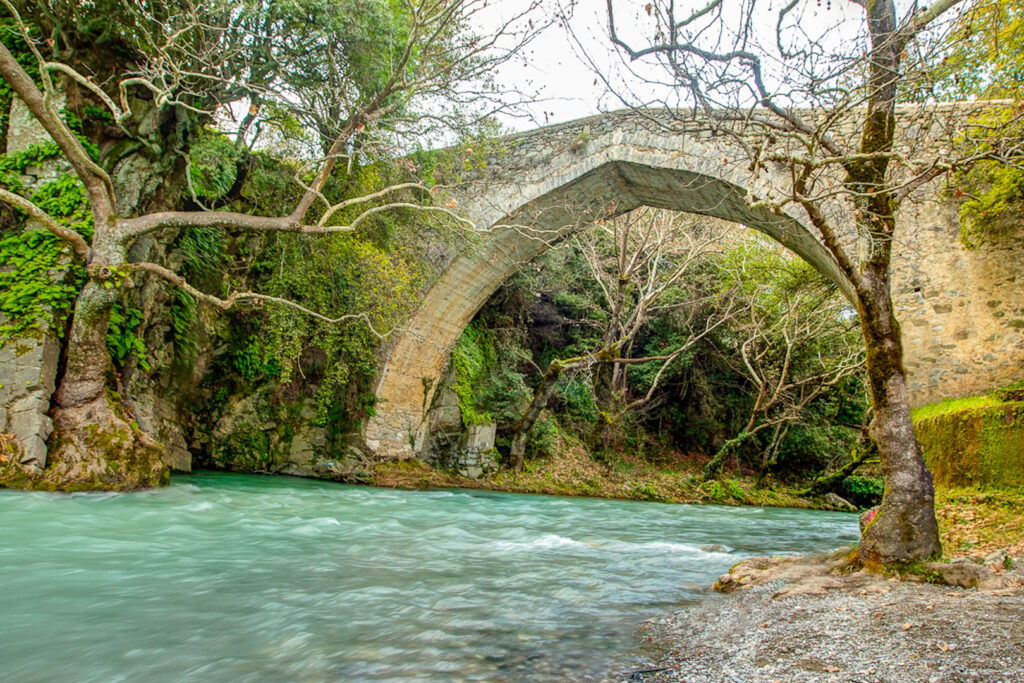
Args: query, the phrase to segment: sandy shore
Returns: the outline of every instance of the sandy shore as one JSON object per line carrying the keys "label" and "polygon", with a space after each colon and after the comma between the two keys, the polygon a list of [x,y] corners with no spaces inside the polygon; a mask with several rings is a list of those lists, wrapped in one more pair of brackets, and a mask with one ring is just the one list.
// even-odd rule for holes
{"label": "sandy shore", "polygon": [[[713,597],[696,606],[644,622],[640,636],[655,643],[665,655],[645,668],[659,670],[616,676],[617,680],[715,682],[787,682],[792,681],[895,682],[1024,681],[1024,556],[986,567],[966,562],[937,568],[918,567],[902,580],[861,571],[850,573],[844,553],[815,558],[754,558],[739,564],[720,583],[732,593]],[[962,586],[923,582],[947,580]]]}

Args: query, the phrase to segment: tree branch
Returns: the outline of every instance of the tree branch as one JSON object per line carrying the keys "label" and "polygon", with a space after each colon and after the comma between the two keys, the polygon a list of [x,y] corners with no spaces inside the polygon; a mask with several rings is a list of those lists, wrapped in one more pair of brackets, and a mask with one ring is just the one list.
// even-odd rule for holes
{"label": "tree branch", "polygon": [[26,213],[31,217],[39,221],[48,231],[69,244],[77,255],[84,261],[88,260],[91,249],[82,236],[76,232],[63,226],[38,206],[21,196],[0,187],[0,200]]}

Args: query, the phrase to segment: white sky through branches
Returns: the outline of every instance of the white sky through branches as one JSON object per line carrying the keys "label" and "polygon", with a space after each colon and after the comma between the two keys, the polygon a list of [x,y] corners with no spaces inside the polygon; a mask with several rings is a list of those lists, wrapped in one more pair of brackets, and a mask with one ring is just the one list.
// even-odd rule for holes
{"label": "white sky through branches", "polygon": [[[626,62],[614,50],[609,36],[606,0],[549,0],[543,7],[544,18],[556,20],[529,46],[522,59],[507,63],[497,77],[500,83],[538,93],[539,100],[526,108],[521,117],[501,116],[502,124],[518,131],[574,119],[637,104],[686,106],[666,71],[652,58],[629,64],[634,74],[625,70]],[[863,9],[849,0],[800,0],[784,21],[780,34],[785,47],[797,46],[814,51],[820,61],[837,63],[859,57],[864,45]],[[765,55],[765,80],[776,85],[786,78],[777,47],[776,27],[783,0],[772,0],[754,5],[757,0],[726,0],[723,5],[720,25],[725,26],[725,35],[705,33],[700,39],[731,44],[739,28],[741,11],[753,12],[755,20],[749,44],[752,51]],[[655,19],[645,11],[649,0],[615,0],[616,22],[620,36],[635,47],[645,47],[656,32]],[[497,26],[499,19],[521,9],[527,0],[496,0],[481,17],[480,31],[487,32],[489,20]],[[677,0],[677,15],[704,7],[707,0]],[[925,3],[897,0],[897,15],[902,18]],[[711,16],[701,26],[717,22]],[[597,73],[608,79],[607,85]]]}

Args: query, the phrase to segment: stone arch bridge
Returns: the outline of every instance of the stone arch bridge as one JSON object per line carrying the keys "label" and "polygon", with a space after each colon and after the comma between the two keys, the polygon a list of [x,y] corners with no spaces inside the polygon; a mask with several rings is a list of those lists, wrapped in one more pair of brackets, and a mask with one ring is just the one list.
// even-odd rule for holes
{"label": "stone arch bridge", "polygon": [[[788,215],[752,208],[747,196],[765,196],[766,184],[789,184],[787,174],[753,176],[734,137],[714,134],[697,120],[670,120],[664,114],[625,111],[564,123],[501,139],[487,150],[483,172],[460,185],[454,196],[460,211],[480,228],[491,228],[482,243],[456,257],[439,277],[389,350],[376,388],[377,412],[363,428],[367,447],[381,457],[406,458],[421,454],[429,434],[428,412],[447,365],[452,347],[468,323],[499,286],[519,268],[598,215],[620,214],[644,205],[717,217],[763,232],[801,256],[850,295],[851,285],[798,214]],[[1017,238],[976,253],[960,246],[957,207],[945,198],[940,186],[924,188],[922,201],[906,203],[898,216],[893,295],[903,330],[906,366],[914,405],[980,392],[1013,381],[1024,374],[1024,271],[1016,278],[1024,263],[1024,245]],[[949,131],[922,132],[920,123],[903,118],[898,129],[902,147],[935,146]],[[848,210],[837,205],[832,213],[842,222]]]}

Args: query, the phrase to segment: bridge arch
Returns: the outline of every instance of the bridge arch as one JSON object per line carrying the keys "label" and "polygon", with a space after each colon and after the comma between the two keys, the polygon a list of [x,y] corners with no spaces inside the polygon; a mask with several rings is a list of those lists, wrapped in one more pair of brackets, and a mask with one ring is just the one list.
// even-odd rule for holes
{"label": "bridge arch", "polygon": [[[481,243],[457,256],[442,273],[388,351],[376,389],[376,412],[363,427],[366,446],[383,458],[408,458],[419,454],[427,440],[427,413],[449,360],[450,351],[465,327],[498,287],[521,266],[597,216],[622,213],[645,206],[712,216],[760,230],[796,253],[836,283],[852,299],[852,288],[826,249],[805,225],[805,216],[752,207],[749,198],[768,196],[768,187],[785,188],[791,179],[780,170],[753,175],[736,138],[713,134],[704,123],[648,112],[623,111],[565,123],[505,138],[486,150],[486,168],[452,192],[459,211],[480,228],[491,228]],[[985,391],[1024,377],[1024,240],[1009,240],[999,249],[968,253],[959,246],[957,211],[937,186],[926,191],[932,194],[897,216],[897,247],[894,251],[894,301],[903,332],[912,405]],[[829,210],[848,238],[854,234],[847,209],[837,201]],[[908,144],[924,144],[907,120]]]}
{"label": "bridge arch", "polygon": [[428,292],[388,354],[377,387],[377,412],[366,424],[364,434],[367,446],[381,457],[404,458],[419,454],[427,438],[427,413],[455,343],[466,326],[501,284],[522,266],[550,248],[553,243],[589,224],[597,216],[617,215],[645,206],[717,217],[759,230],[798,254],[841,287],[852,299],[852,287],[825,248],[796,217],[750,206],[748,195],[752,189],[737,182],[750,181],[749,175],[729,164],[728,157],[739,158],[739,151],[719,140],[681,135],[659,135],[660,148],[650,147],[654,138],[638,125],[632,135],[624,135],[621,121],[594,140],[593,124],[584,120],[539,140],[515,138],[506,142],[522,152],[518,155],[496,154],[503,163],[490,165],[483,178],[462,187],[455,197],[461,209],[477,226],[491,229],[480,244],[456,257]]}

